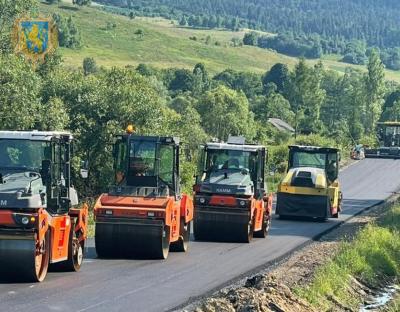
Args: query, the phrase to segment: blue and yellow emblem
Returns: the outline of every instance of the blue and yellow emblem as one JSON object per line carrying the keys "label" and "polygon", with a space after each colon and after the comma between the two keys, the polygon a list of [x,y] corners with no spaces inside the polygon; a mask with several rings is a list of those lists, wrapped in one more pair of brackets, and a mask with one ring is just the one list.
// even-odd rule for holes
{"label": "blue and yellow emblem", "polygon": [[25,57],[33,61],[33,62],[44,61],[45,56],[50,53],[54,52],[58,45],[58,33],[57,28],[50,18],[23,18],[16,20],[13,34],[16,53],[25,55]]}

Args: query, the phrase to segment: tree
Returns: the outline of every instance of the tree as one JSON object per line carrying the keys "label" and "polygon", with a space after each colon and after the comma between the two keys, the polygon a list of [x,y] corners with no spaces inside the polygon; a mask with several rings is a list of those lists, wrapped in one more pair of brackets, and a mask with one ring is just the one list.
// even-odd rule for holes
{"label": "tree", "polygon": [[72,0],[72,3],[79,6],[83,6],[87,5],[86,6],[91,4],[91,0]]}
{"label": "tree", "polygon": [[37,0],[2,0],[0,3],[0,54],[7,53],[11,51],[11,41],[10,32],[15,19],[19,16],[37,8],[38,2]]}
{"label": "tree", "polygon": [[26,63],[22,58],[11,55],[9,56],[0,56],[0,129],[28,130],[33,128],[37,122],[40,122],[41,118],[46,118],[46,115],[41,116],[40,90],[41,86],[40,78],[33,70],[31,66]]}
{"label": "tree", "polygon": [[295,113],[295,123],[296,135],[298,131],[306,134],[318,132],[321,128],[320,115],[320,109],[325,97],[325,92],[321,87],[321,75],[322,69],[321,64],[317,65],[313,68],[309,68],[306,64],[304,59],[301,59],[296,66],[294,71],[291,75],[290,81],[285,93],[291,104],[292,108]]}
{"label": "tree", "polygon": [[244,35],[243,42],[244,45],[257,46],[258,44],[258,34],[255,32],[249,32],[251,33],[247,33]]}
{"label": "tree", "polygon": [[228,28],[233,31],[239,31],[239,21],[238,17],[235,17],[230,20],[229,26]]}
{"label": "tree", "polygon": [[268,83],[268,91],[266,96],[259,96],[255,97],[252,103],[251,107],[257,121],[264,122],[271,118],[278,118],[283,120],[289,123],[293,123],[295,115],[291,110],[289,101],[284,98],[281,94],[277,93],[277,86],[273,83]]}
{"label": "tree", "polygon": [[174,134],[178,135],[185,142],[186,142],[191,150],[195,151],[201,143],[205,142],[207,136],[204,130],[201,126],[201,118],[199,114],[194,107],[195,103],[195,99],[188,96],[179,96],[170,101],[169,107],[179,114],[178,119],[174,123]]}
{"label": "tree", "polygon": [[137,71],[143,76],[152,76],[156,74],[156,69],[147,64],[141,63],[137,66],[136,71]]}
{"label": "tree", "polygon": [[71,16],[66,19],[61,15],[55,12],[52,17],[58,28],[59,46],[74,49],[79,49],[82,45],[82,39],[78,28]]}
{"label": "tree", "polygon": [[69,116],[64,104],[62,100],[56,97],[51,97],[48,102],[43,105],[42,106],[41,116],[46,116],[46,118],[42,118],[38,124],[38,128],[45,131],[53,131],[57,130],[59,131],[64,130],[68,127],[69,121]]}
{"label": "tree", "polygon": [[214,15],[212,15],[209,19],[208,23],[208,27],[211,28],[216,28],[218,26],[217,23],[217,17]]}
{"label": "tree", "polygon": [[194,26],[197,27],[201,27],[203,23],[203,17],[201,16],[196,16],[195,19]]}
{"label": "tree", "polygon": [[77,26],[73,20],[71,16],[67,18],[67,25],[69,32],[70,37],[69,38],[68,42],[67,47],[74,49],[77,49],[81,47],[82,45],[82,39],[79,30]]}
{"label": "tree", "polygon": [[85,57],[83,61],[83,67],[84,75],[87,76],[87,75],[96,73],[98,70],[96,62],[94,58],[90,57]]}
{"label": "tree", "polygon": [[186,26],[188,23],[188,21],[185,15],[182,15],[181,20],[180,18],[179,25],[182,26]]}
{"label": "tree", "polygon": [[379,119],[382,112],[382,107],[384,102],[385,84],[385,79],[384,66],[381,61],[378,53],[375,49],[371,54],[369,58],[368,65],[368,72],[365,76],[365,90],[366,106],[365,104],[366,112],[366,116],[365,120],[366,130],[367,134],[371,134],[375,132],[376,123]]}
{"label": "tree", "polygon": [[131,11],[129,14],[129,17],[131,20],[135,19],[135,13]]}
{"label": "tree", "polygon": [[172,74],[172,78],[170,82],[169,83],[168,89],[175,92],[179,91],[184,92],[191,91],[193,88],[193,79],[194,81],[193,73],[188,70],[184,69],[177,69],[175,70],[171,70]]}
{"label": "tree", "polygon": [[244,92],[249,99],[261,93],[262,91],[262,83],[259,75],[247,72],[239,72],[232,70],[226,70],[214,76],[214,80],[221,82],[228,87],[235,90]]}
{"label": "tree", "polygon": [[244,93],[231,90],[224,86],[218,86],[218,87],[205,93],[200,99],[198,103],[198,110],[202,118],[202,125],[208,134],[221,140],[227,140],[229,135],[242,135],[251,140],[254,136],[253,117],[249,110],[249,103]]}
{"label": "tree", "polygon": [[284,91],[285,87],[289,80],[289,70],[286,64],[278,63],[274,65],[273,65],[269,72],[266,73],[263,78],[262,82],[264,87],[264,91],[266,91],[266,88],[269,83],[273,83],[275,84],[277,88],[277,92],[281,93]]}
{"label": "tree", "polygon": [[200,95],[204,92],[210,89],[210,79],[207,71],[204,64],[203,63],[199,63],[197,64],[196,64],[193,70],[193,86],[192,91],[195,96]]}
{"label": "tree", "polygon": [[188,24],[191,28],[192,27],[196,26],[196,20],[194,16],[192,15],[191,15],[188,20]]}

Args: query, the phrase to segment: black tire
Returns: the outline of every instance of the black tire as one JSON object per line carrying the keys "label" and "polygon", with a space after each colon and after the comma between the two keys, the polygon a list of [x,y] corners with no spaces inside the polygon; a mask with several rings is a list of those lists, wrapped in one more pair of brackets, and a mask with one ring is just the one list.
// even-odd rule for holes
{"label": "black tire", "polygon": [[46,278],[49,267],[50,259],[50,236],[49,232],[47,232],[42,246],[41,249],[41,254],[37,255],[34,256],[33,263],[33,268],[29,277],[29,280],[33,282],[41,282]]}
{"label": "black tire", "polygon": [[171,244],[170,249],[170,251],[175,252],[186,252],[188,249],[190,237],[190,233],[191,229],[190,230],[191,222],[185,223],[183,219],[181,219],[180,226],[180,237],[178,241]]}
{"label": "black tire", "polygon": [[271,217],[264,212],[263,215],[263,223],[262,228],[260,231],[254,232],[254,237],[259,238],[265,238],[268,236],[271,224]]}

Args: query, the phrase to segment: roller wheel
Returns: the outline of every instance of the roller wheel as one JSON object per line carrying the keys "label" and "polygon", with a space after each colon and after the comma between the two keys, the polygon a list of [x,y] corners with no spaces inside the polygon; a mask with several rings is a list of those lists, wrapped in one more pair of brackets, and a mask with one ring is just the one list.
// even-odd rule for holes
{"label": "roller wheel", "polygon": [[177,252],[186,252],[188,249],[190,237],[190,227],[191,225],[189,221],[189,223],[185,223],[183,219],[182,219],[180,223],[180,237],[178,241],[171,244],[170,251]]}
{"label": "roller wheel", "polygon": [[254,237],[261,238],[265,238],[268,236],[270,228],[271,223],[271,219],[270,215],[267,215],[264,211],[264,214],[263,219],[264,217],[262,228],[261,230],[254,233]]}
{"label": "roller wheel", "polygon": [[250,243],[253,238],[254,234],[254,221],[250,222],[245,225],[244,226],[243,233],[241,236],[240,241],[246,243]]}
{"label": "roller wheel", "polygon": [[161,244],[160,248],[157,248],[157,249],[154,254],[155,258],[158,259],[167,259],[169,253],[170,245],[170,231],[168,226],[164,226],[162,233]]}
{"label": "roller wheel", "polygon": [[95,230],[95,245],[97,256],[100,258],[111,258],[116,255],[115,254],[115,249],[113,245],[112,238],[113,234],[111,233],[107,233],[107,229],[103,226],[100,224],[96,223]]}
{"label": "roller wheel", "polygon": [[47,274],[49,266],[50,259],[49,255],[50,255],[50,241],[49,233],[46,233],[46,234],[39,251],[35,252],[34,259],[34,265],[30,279],[33,282],[42,282],[45,278]]}

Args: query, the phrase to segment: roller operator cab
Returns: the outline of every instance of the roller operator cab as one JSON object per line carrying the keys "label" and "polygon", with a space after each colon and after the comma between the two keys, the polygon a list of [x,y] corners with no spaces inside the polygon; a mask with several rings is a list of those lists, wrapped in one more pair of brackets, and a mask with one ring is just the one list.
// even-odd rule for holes
{"label": "roller operator cab", "polygon": [[6,275],[13,279],[37,282],[43,281],[50,265],[66,271],[78,271],[82,265],[84,247],[87,231],[87,222],[88,208],[86,204],[78,209],[78,195],[71,182],[70,155],[71,151],[72,135],[66,132],[22,132],[0,131],[0,276]]}
{"label": "roller operator cab", "polygon": [[340,190],[340,185],[338,179],[340,155],[339,150],[335,148],[326,148],[306,146],[289,146],[289,153],[288,172],[278,187],[277,197],[276,214],[282,218],[297,217],[316,218],[320,220],[324,220],[328,218],[338,218],[341,207],[342,194]]}
{"label": "roller operator cab", "polygon": [[190,234],[190,223],[193,217],[193,200],[186,195],[181,194],[180,188],[179,169],[180,143],[178,138],[166,137],[138,136],[133,134],[129,133],[117,137],[114,147],[115,171],[115,182],[107,194],[101,195],[96,204],[94,210],[96,228],[95,241],[98,257],[108,258],[113,257],[166,259],[170,251],[187,251]]}
{"label": "roller operator cab", "polygon": [[270,228],[272,205],[272,195],[268,195],[265,180],[265,165],[267,157],[266,147],[246,144],[243,138],[231,137],[227,143],[208,143],[202,149],[202,155],[199,166],[199,171],[194,188],[195,194],[194,200],[195,204],[194,235],[196,240],[208,240],[227,241],[250,242],[253,237],[266,237]]}
{"label": "roller operator cab", "polygon": [[389,158],[400,159],[400,122],[394,122],[390,121],[388,122],[381,122],[377,124],[378,131],[377,136],[379,143],[379,147],[373,148],[367,147],[365,150],[365,158]]}

